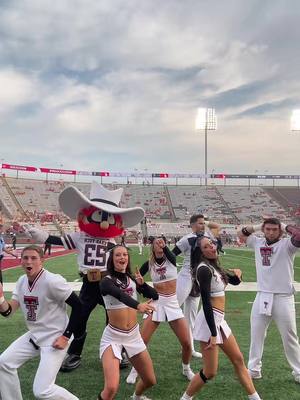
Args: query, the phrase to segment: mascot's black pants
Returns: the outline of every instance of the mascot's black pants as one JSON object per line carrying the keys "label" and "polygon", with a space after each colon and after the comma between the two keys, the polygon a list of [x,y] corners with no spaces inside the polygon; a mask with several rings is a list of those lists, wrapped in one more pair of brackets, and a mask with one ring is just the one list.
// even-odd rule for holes
{"label": "mascot's black pants", "polygon": [[[105,308],[104,302],[100,292],[99,282],[89,282],[84,274],[82,287],[80,291],[79,297],[82,303],[82,311],[80,323],[80,332],[86,332],[86,328],[87,322],[91,313],[98,304],[103,306]],[[75,354],[79,356],[81,355],[84,346],[86,335],[82,335],[79,339],[74,339],[71,344],[68,350],[68,354]],[[107,312],[106,314],[106,325],[108,321]]]}

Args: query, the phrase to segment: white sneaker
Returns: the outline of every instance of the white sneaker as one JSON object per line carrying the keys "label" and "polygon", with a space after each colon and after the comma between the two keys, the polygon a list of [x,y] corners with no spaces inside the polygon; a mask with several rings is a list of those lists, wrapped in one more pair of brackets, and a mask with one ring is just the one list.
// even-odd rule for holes
{"label": "white sneaker", "polygon": [[299,374],[295,374],[293,371],[292,374],[294,377],[295,382],[300,384],[300,375]]}
{"label": "white sneaker", "polygon": [[192,352],[192,357],[198,358],[202,358],[202,353],[198,352],[194,350]]}
{"label": "white sneaker", "polygon": [[195,374],[193,372],[190,367],[182,370],[182,374],[187,377],[187,378],[190,382],[193,378]]}
{"label": "white sneaker", "polygon": [[126,382],[129,384],[135,384],[136,380],[138,376],[138,374],[134,367],[133,366],[129,374],[126,379]]}
{"label": "white sneaker", "polygon": [[133,394],[130,399],[133,400],[151,400],[151,399],[144,395],[136,396],[138,395]]}
{"label": "white sneaker", "polygon": [[257,371],[249,370],[248,368],[248,372],[251,378],[255,380],[261,379],[262,377],[261,371]]}

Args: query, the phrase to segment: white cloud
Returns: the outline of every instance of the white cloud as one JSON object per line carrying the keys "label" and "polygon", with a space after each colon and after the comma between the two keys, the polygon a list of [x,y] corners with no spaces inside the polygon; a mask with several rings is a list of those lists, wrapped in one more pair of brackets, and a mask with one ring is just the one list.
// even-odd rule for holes
{"label": "white cloud", "polygon": [[23,74],[12,69],[0,69],[0,113],[8,112],[21,105],[25,105],[32,102],[36,101],[38,93],[37,94],[36,86],[34,80],[24,74]]}
{"label": "white cloud", "polygon": [[[258,1],[241,2],[237,0],[220,1],[172,0],[161,1],[119,0],[112,1],[76,0],[60,2],[12,1],[1,7],[0,20],[1,32],[0,57],[0,110],[1,132],[5,132],[6,139],[1,151],[7,162],[29,163],[33,161],[61,164],[69,168],[92,169],[131,170],[136,167],[142,168],[190,172],[203,172],[203,136],[194,132],[195,109],[200,106],[216,106],[219,120],[219,131],[209,136],[209,168],[230,172],[251,171],[255,160],[256,168],[295,173],[299,136],[289,136],[289,109],[300,103],[298,74],[300,60],[297,54],[299,35],[292,27],[299,11],[297,0],[292,0],[288,10],[280,0],[262,4]],[[278,165],[277,160],[283,152],[292,155]],[[16,156],[16,150],[22,140],[22,150]]]}

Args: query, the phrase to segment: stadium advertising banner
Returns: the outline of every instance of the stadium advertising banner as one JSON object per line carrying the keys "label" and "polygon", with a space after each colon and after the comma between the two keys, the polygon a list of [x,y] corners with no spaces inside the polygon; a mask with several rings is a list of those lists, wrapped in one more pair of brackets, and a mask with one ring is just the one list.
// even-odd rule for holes
{"label": "stadium advertising banner", "polygon": [[40,172],[48,174],[73,175],[108,177],[124,177],[128,178],[132,177],[139,178],[157,178],[165,179],[172,178],[201,178],[222,179],[225,183],[227,179],[249,179],[247,180],[256,179],[281,179],[279,180],[288,179],[297,180],[299,186],[300,175],[287,175],[279,174],[275,175],[267,174],[232,174],[218,173],[212,174],[190,173],[156,173],[146,172],[141,172],[136,170],[133,172],[121,172],[99,171],[81,171],[53,168],[46,168],[42,167],[38,168],[31,166],[16,165],[3,163],[2,165],[2,169],[29,172]]}
{"label": "stadium advertising banner", "polygon": [[70,175],[76,175],[76,171],[74,170],[55,169],[47,168],[40,168],[40,171],[43,173],[61,174]]}
{"label": "stadium advertising banner", "polygon": [[37,171],[37,169],[36,167],[28,166],[15,165],[9,164],[2,164],[2,169],[7,169],[20,171],[35,172]]}
{"label": "stadium advertising banner", "polygon": [[76,175],[88,176],[92,176],[93,174],[93,172],[85,171],[76,171]]}

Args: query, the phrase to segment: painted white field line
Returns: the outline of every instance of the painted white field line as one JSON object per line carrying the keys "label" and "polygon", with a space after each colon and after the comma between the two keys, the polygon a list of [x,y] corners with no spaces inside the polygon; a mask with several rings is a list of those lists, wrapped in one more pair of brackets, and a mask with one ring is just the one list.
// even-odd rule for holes
{"label": "painted white field line", "polygon": [[[239,285],[235,286],[229,285],[226,291],[245,292],[256,292],[257,290],[257,283],[255,282],[243,282]],[[76,279],[75,281],[71,282],[69,282],[73,290],[77,291],[80,290],[82,284],[81,280]],[[11,292],[14,288],[16,283],[5,283],[4,281],[4,291]],[[294,284],[296,291],[300,291],[300,282],[295,282]],[[147,282],[148,284],[152,286],[152,282]]]}

